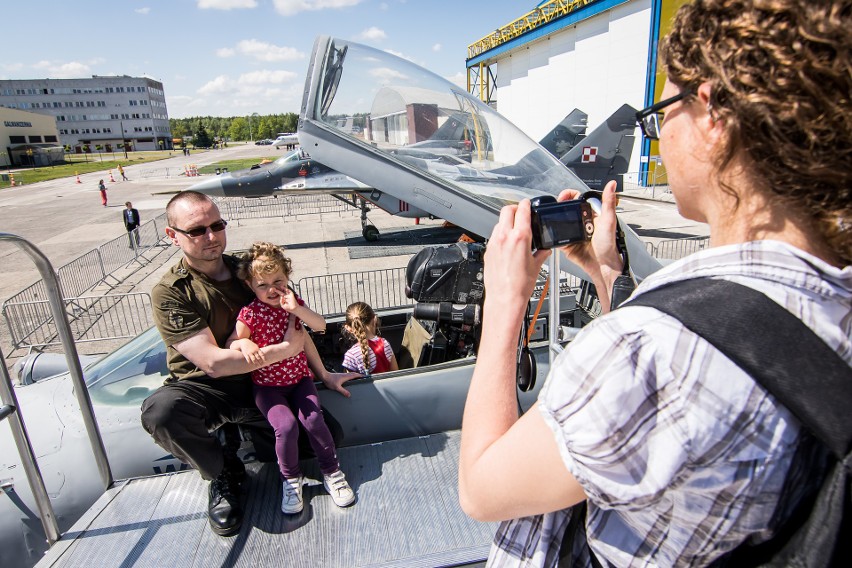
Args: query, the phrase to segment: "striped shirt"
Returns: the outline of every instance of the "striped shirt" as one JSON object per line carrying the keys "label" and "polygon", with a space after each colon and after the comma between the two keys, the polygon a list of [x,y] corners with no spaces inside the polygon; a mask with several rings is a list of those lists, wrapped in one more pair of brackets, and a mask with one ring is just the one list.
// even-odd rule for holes
{"label": "striped shirt", "polygon": [[[602,564],[618,566],[704,566],[750,537],[759,541],[772,535],[768,527],[800,437],[798,422],[754,381],[711,345],[682,326],[680,322],[650,307],[625,307],[594,321],[560,354],[539,397],[539,409],[554,434],[565,466],[583,487],[590,504],[585,528],[588,544]],[[656,272],[637,288],[635,295],[680,280],[708,277],[730,280],[759,290],[798,317],[852,366],[852,265],[839,270],[791,246],[775,241],[759,241],[704,250]],[[555,566],[570,509],[501,523],[492,546],[488,566]],[[581,539],[572,552],[572,566],[591,566],[586,545]]]}
{"label": "striped shirt", "polygon": [[[347,370],[364,374],[371,372],[376,369],[377,363],[376,355],[372,350],[368,350],[369,365],[369,369],[365,368],[363,356],[361,351],[360,344],[356,343],[350,347],[344,355],[343,366]],[[394,358],[392,347],[388,341],[375,335],[367,341],[372,345],[377,341],[381,342],[383,351],[388,362]]]}

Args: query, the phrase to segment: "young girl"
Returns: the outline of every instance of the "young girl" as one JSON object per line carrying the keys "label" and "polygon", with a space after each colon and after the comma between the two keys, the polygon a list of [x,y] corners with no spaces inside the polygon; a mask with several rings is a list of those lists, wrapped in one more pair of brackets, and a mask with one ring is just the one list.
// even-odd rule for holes
{"label": "young girl", "polygon": [[[355,496],[340,468],[331,434],[324,420],[306,354],[303,350],[298,355],[253,371],[251,375],[254,386],[255,402],[275,430],[277,456],[283,484],[282,512],[289,514],[299,513],[303,510],[302,488],[303,478],[299,467],[297,418],[303,425],[316,455],[324,478],[324,486],[337,506],[342,507],[352,504]],[[288,286],[292,267],[282,248],[267,242],[254,243],[238,265],[237,276],[246,282],[257,298],[240,311],[234,333],[231,338],[230,348],[241,351],[248,361],[256,363],[260,347],[282,341],[292,313],[293,326],[301,330],[301,320],[315,331],[324,331],[326,326],[323,317],[310,309]]]}
{"label": "young girl", "polygon": [[98,189],[100,193],[102,201],[102,205],[106,208],[108,204],[107,201],[107,189],[104,183],[104,179],[100,179],[98,183]]}
{"label": "young girl", "polygon": [[350,348],[344,356],[343,365],[347,370],[367,374],[398,370],[398,365],[389,342],[377,336],[379,329],[379,321],[372,308],[364,302],[356,302],[347,307],[344,329],[356,339],[357,343]]}

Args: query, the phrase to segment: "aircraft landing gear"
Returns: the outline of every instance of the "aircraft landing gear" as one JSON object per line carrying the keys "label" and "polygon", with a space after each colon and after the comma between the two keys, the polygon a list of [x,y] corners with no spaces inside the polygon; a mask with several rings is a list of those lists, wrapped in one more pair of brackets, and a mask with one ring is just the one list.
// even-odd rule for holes
{"label": "aircraft landing gear", "polygon": [[373,242],[379,239],[380,232],[374,225],[370,224],[367,218],[367,213],[371,210],[367,205],[367,201],[362,199],[360,204],[361,212],[360,218],[362,226],[362,234],[365,240],[369,242]]}
{"label": "aircraft landing gear", "polygon": [[377,241],[380,233],[378,229],[372,225],[368,224],[363,227],[362,234],[365,240],[370,242]]}

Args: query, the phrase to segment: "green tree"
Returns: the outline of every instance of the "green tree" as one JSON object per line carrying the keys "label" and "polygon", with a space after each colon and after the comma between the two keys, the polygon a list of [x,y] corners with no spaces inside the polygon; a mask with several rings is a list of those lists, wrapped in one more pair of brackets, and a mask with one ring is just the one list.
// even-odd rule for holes
{"label": "green tree", "polygon": [[193,145],[196,147],[209,147],[213,144],[210,136],[203,124],[199,124],[198,128],[195,132],[193,139]]}
{"label": "green tree", "polygon": [[230,121],[230,126],[228,129],[227,134],[231,140],[247,140],[250,138],[249,133],[249,128],[248,119],[241,117],[236,117]]}

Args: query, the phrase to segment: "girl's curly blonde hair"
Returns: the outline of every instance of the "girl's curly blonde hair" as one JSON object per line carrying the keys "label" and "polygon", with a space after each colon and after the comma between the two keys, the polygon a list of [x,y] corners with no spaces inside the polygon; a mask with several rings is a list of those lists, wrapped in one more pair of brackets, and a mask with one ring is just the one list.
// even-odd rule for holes
{"label": "girl's curly blonde hair", "polygon": [[252,276],[272,274],[280,270],[289,278],[292,271],[292,261],[285,254],[284,248],[268,242],[256,242],[251,247],[241,258],[237,267],[237,277],[242,280],[249,280]]}
{"label": "girl's curly blonde hair", "polygon": [[711,106],[714,117],[725,121],[727,135],[714,161],[723,177],[735,159],[745,164],[753,186],[794,211],[815,230],[846,265],[852,260],[852,0],[697,0],[678,9],[670,34],[661,42],[660,55],[669,80],[681,88],[694,91],[704,82],[711,83]]}

